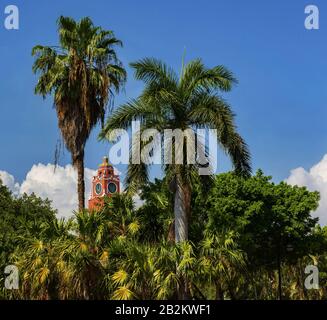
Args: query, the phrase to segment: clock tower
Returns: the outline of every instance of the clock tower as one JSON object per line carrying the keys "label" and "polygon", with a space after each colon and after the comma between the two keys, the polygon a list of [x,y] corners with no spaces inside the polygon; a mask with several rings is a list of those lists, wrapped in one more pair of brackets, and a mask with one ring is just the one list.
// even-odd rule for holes
{"label": "clock tower", "polygon": [[120,179],[118,175],[115,175],[113,166],[109,162],[107,157],[103,157],[103,163],[99,165],[97,175],[93,177],[92,184],[91,196],[88,202],[88,206],[89,210],[94,210],[101,209],[104,203],[104,197],[112,197],[113,194],[120,192]]}

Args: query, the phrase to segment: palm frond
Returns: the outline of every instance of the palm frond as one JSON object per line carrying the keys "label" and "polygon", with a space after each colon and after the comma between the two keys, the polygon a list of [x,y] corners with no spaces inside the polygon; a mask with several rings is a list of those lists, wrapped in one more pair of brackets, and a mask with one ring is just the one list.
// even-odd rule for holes
{"label": "palm frond", "polygon": [[159,60],[152,58],[146,58],[130,64],[135,70],[135,78],[138,80],[143,80],[146,84],[150,84],[154,82],[161,83],[163,86],[172,88],[177,86],[177,76],[173,69],[172,69],[165,64]]}

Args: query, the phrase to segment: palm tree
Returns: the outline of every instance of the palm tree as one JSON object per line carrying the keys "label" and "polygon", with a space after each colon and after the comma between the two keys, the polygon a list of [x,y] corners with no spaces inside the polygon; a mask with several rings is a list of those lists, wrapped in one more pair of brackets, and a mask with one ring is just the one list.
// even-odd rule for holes
{"label": "palm tree", "polygon": [[90,214],[85,211],[81,211],[76,214],[75,220],[61,221],[57,221],[51,224],[42,224],[40,227],[41,231],[37,237],[27,238],[17,247],[13,256],[13,260],[22,274],[22,284],[20,292],[23,298],[50,299],[98,299],[106,297],[106,289],[103,284],[106,273],[105,272],[109,259],[108,248],[109,240],[107,236],[109,231],[108,220],[108,216],[101,212]]}
{"label": "palm tree", "polygon": [[154,276],[153,275],[153,280],[156,287],[156,299],[185,299],[196,298],[199,292],[202,295],[195,283],[197,266],[197,260],[192,243],[186,241],[184,242],[180,242],[175,244],[162,242],[158,245]]}
{"label": "palm tree", "polygon": [[246,259],[244,254],[238,247],[233,232],[227,232],[220,235],[206,233],[205,237],[200,244],[200,252],[198,276],[200,277],[202,283],[214,284],[216,292],[216,300],[224,300],[224,291],[228,291],[230,298],[235,299],[235,295],[234,291],[236,286],[232,282],[235,269],[237,270],[238,275],[245,270],[246,263],[245,262]]}
{"label": "palm tree", "polygon": [[137,299],[145,300],[146,299],[155,299],[155,289],[153,281],[155,270],[157,255],[157,247],[153,245],[144,243],[144,244],[128,239],[117,238],[116,241],[113,241],[110,249],[111,260],[112,259],[116,262],[112,265],[117,269],[111,276],[112,285],[114,290],[111,298],[116,300]]}
{"label": "palm tree", "polygon": [[12,260],[18,267],[22,276],[21,281],[21,287],[19,291],[20,298],[27,299],[64,299],[68,297],[71,290],[71,272],[69,266],[65,257],[67,252],[65,244],[72,241],[73,237],[70,232],[73,224],[73,220],[55,220],[51,222],[43,223],[39,224],[39,232],[37,236],[25,236],[19,239],[18,245],[12,255]]}
{"label": "palm tree", "polygon": [[114,33],[95,26],[89,18],[84,18],[77,22],[71,18],[62,16],[58,19],[59,39],[60,45],[51,47],[38,45],[33,48],[32,55],[36,57],[33,67],[33,72],[39,74],[38,82],[35,88],[35,93],[44,96],[54,94],[54,103],[63,140],[72,157],[72,162],[78,173],[78,194],[79,210],[83,210],[85,203],[84,162],[84,148],[91,131],[99,122],[103,123],[105,115],[113,90],[117,92],[126,79],[126,73],[117,57],[114,47],[123,45],[121,41],[115,38]]}
{"label": "palm tree", "polygon": [[106,204],[101,212],[110,217],[110,220],[108,224],[109,228],[109,233],[108,237],[111,239],[118,237],[124,238],[127,237],[132,237],[138,234],[140,227],[140,223],[135,213],[134,203],[133,199],[129,195],[125,193],[116,194],[110,199],[106,199]]}
{"label": "palm tree", "polygon": [[[146,58],[130,65],[135,69],[135,78],[144,81],[145,87],[142,93],[138,98],[123,105],[114,112],[108,120],[100,135],[100,139],[111,139],[111,129],[126,129],[130,127],[133,120],[139,120],[141,124],[141,134],[145,129],[153,128],[163,133],[165,129],[181,129],[185,132],[192,132],[196,138],[196,128],[210,128],[217,129],[217,137],[220,144],[230,157],[237,173],[247,175],[251,172],[250,157],[247,145],[237,132],[234,122],[234,115],[229,105],[218,95],[219,91],[229,91],[236,80],[231,73],[223,66],[217,66],[208,70],[199,59],[192,61],[182,68],[180,77],[170,68],[162,62],[151,58]],[[174,194],[175,236],[175,241],[180,242],[188,239],[188,224],[191,208],[191,191],[195,181],[199,179],[198,169],[202,167],[201,163],[187,164],[187,155],[182,150],[183,160],[181,164],[167,164],[163,166],[167,180]],[[141,185],[148,181],[148,167],[145,163],[129,165],[126,182],[130,191],[136,191]],[[185,145],[191,134],[188,133],[187,140],[184,136],[183,143],[178,145],[173,142],[173,154],[177,155]],[[193,154],[199,155],[195,149],[192,149]],[[202,153],[206,146],[201,146]]]}
{"label": "palm tree", "polygon": [[113,265],[117,270],[111,275],[111,279],[113,286],[113,293],[112,298],[117,300],[136,299],[169,299],[176,298],[176,294],[180,287],[184,287],[184,279],[188,279],[188,284],[190,292],[194,297],[194,283],[197,260],[193,251],[193,247],[190,243],[186,242],[174,244],[163,241],[158,244],[136,242],[131,239],[120,239],[122,240],[112,242],[110,249],[111,259],[116,261]]}

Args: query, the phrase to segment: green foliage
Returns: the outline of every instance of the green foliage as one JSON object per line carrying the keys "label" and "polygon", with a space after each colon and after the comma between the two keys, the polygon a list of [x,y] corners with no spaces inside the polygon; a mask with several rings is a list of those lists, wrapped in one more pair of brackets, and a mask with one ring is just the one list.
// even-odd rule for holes
{"label": "green foliage", "polygon": [[153,242],[157,242],[166,239],[173,222],[173,199],[172,195],[169,191],[166,181],[164,180],[155,179],[154,183],[150,182],[141,188],[141,193],[140,197],[145,203],[137,210],[136,214],[141,222],[142,227],[140,236],[142,240],[145,240]]}
{"label": "green foliage", "polygon": [[256,175],[247,179],[239,177],[232,173],[218,175],[214,185],[206,200],[200,201],[200,206],[207,211],[207,220],[206,229],[216,232],[220,232],[225,228],[237,231],[241,236],[240,240],[241,246],[246,252],[250,260],[255,268],[262,265],[269,265],[275,268],[277,254],[281,260],[290,259],[296,260],[309,252],[313,237],[312,231],[318,220],[312,218],[310,213],[318,208],[319,194],[316,192],[309,192],[306,188],[288,185],[283,182],[275,184],[270,181],[271,177],[264,176],[259,170]]}
{"label": "green foliage", "polygon": [[[29,239],[30,237],[39,236],[43,225],[51,224],[56,221],[55,215],[56,211],[51,208],[50,201],[40,199],[33,194],[28,197],[26,194],[19,198],[14,197],[10,191],[4,186],[0,179],[0,266],[1,274],[0,279],[2,278],[2,273],[6,265],[8,265],[12,262],[11,255],[18,246],[25,243],[26,239]],[[0,281],[0,287],[3,287],[3,281],[1,279]]]}
{"label": "green foliage", "polygon": [[[304,188],[293,187],[283,183],[275,184],[260,171],[254,177],[245,178],[229,173],[216,176],[210,189],[204,190],[198,183],[193,190],[193,216],[191,220],[191,241],[176,243],[167,241],[171,223],[173,198],[166,181],[155,180],[142,188],[141,194],[144,204],[136,211],[132,197],[124,193],[107,200],[103,209],[98,212],[79,211],[71,220],[57,220],[49,202],[33,196],[13,197],[6,187],[0,185],[0,226],[9,238],[4,242],[2,237],[2,264],[10,262],[16,265],[20,272],[20,290],[8,293],[5,289],[0,297],[17,299],[177,299],[182,291],[185,297],[196,299],[276,299],[279,281],[277,256],[281,267],[281,291],[284,299],[323,299],[327,297],[327,276],[326,228],[321,228],[309,214],[317,207],[319,195]],[[319,265],[320,289],[308,291],[304,288],[305,266],[310,264]]]}

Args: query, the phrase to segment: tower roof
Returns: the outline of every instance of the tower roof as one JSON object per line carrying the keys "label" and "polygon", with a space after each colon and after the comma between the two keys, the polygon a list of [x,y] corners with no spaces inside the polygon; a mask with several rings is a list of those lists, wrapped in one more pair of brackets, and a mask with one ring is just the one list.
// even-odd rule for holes
{"label": "tower roof", "polygon": [[99,165],[99,167],[105,167],[112,166],[109,162],[109,161],[108,157],[104,156],[106,157],[103,157],[103,161],[102,164]]}

